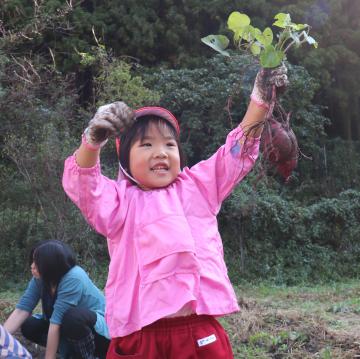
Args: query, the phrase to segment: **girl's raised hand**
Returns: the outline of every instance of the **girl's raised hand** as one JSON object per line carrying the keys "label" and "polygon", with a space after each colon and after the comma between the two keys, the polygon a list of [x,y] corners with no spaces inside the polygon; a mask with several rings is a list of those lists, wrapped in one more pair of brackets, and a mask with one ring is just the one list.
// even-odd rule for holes
{"label": "girl's raised hand", "polygon": [[250,98],[261,106],[268,108],[272,98],[272,92],[274,85],[278,92],[283,92],[289,83],[287,75],[287,67],[283,64],[278,67],[273,69],[263,68],[260,69],[256,77],[252,93]]}
{"label": "girl's raised hand", "polygon": [[118,135],[131,126],[135,120],[135,116],[134,111],[123,102],[121,100],[116,102],[99,107],[93,118],[89,122],[88,126],[84,133],[88,143],[95,146],[100,146],[112,135]]}

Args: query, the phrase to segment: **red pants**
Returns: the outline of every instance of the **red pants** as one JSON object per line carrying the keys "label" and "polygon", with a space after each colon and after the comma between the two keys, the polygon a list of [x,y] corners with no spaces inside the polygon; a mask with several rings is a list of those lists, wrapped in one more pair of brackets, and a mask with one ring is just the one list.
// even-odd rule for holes
{"label": "red pants", "polygon": [[112,339],[109,348],[106,359],[126,358],[139,359],[233,359],[233,355],[229,339],[224,329],[214,317],[205,315],[192,315],[187,317],[168,318],[162,319],[127,336]]}

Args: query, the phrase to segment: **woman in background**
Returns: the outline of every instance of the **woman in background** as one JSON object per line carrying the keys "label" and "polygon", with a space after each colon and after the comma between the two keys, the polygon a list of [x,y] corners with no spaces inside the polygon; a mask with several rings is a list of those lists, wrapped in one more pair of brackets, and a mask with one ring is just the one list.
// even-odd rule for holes
{"label": "woman in background", "polygon": [[[69,355],[73,358],[105,358],[109,342],[109,336],[104,317],[105,301],[103,294],[94,284],[83,269],[77,265],[74,253],[65,243],[57,240],[51,240],[41,243],[32,249],[30,256],[30,264],[33,277],[30,281],[27,288],[17,304],[15,309],[4,324],[5,329],[12,334],[20,328],[24,336],[31,341],[46,347],[45,359],[55,359],[58,351],[65,358]],[[31,315],[36,306],[41,299],[42,315]]]}

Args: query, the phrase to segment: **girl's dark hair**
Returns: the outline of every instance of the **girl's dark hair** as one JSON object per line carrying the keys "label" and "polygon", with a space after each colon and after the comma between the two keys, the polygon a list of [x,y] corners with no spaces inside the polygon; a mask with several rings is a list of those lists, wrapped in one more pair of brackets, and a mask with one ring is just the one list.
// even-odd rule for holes
{"label": "girl's dark hair", "polygon": [[53,286],[57,286],[64,275],[72,268],[76,265],[76,260],[75,255],[71,248],[66,244],[57,240],[49,240],[40,243],[32,248],[29,259],[30,263],[34,262],[42,280],[46,288],[49,289]]}
{"label": "girl's dark hair", "polygon": [[149,115],[147,116],[143,116],[138,118],[132,127],[121,135],[120,140],[120,149],[119,160],[122,167],[132,176],[130,172],[129,159],[130,151],[132,144],[138,140],[143,140],[145,137],[148,129],[150,125],[154,125],[162,134],[164,130],[164,126],[168,129],[176,142],[179,150],[180,162],[181,169],[185,166],[185,158],[180,141],[179,136],[175,128],[167,121],[160,117]]}

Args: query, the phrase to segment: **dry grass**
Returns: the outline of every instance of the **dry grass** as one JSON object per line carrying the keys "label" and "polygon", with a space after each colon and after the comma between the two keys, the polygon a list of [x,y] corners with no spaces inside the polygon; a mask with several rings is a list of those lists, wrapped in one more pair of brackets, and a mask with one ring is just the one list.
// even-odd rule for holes
{"label": "dry grass", "polygon": [[[354,283],[325,287],[294,288],[252,287],[248,286],[237,288],[239,304],[241,308],[240,312],[220,320],[229,334],[233,346],[235,359],[264,359],[268,358],[281,359],[293,358],[298,359],[318,358],[323,359],[349,359],[360,358],[360,284]],[[0,321],[3,322],[15,306],[17,295],[0,293]],[[18,339],[27,346],[35,358],[43,358],[44,350],[24,340],[20,333],[17,334]]]}
{"label": "dry grass", "polygon": [[332,288],[322,287],[305,289],[273,288],[264,293],[261,289],[251,288],[239,288],[238,295],[241,311],[221,320],[230,335],[236,359],[269,358],[312,358],[335,359],[360,358],[360,284],[353,284],[348,286]]}

